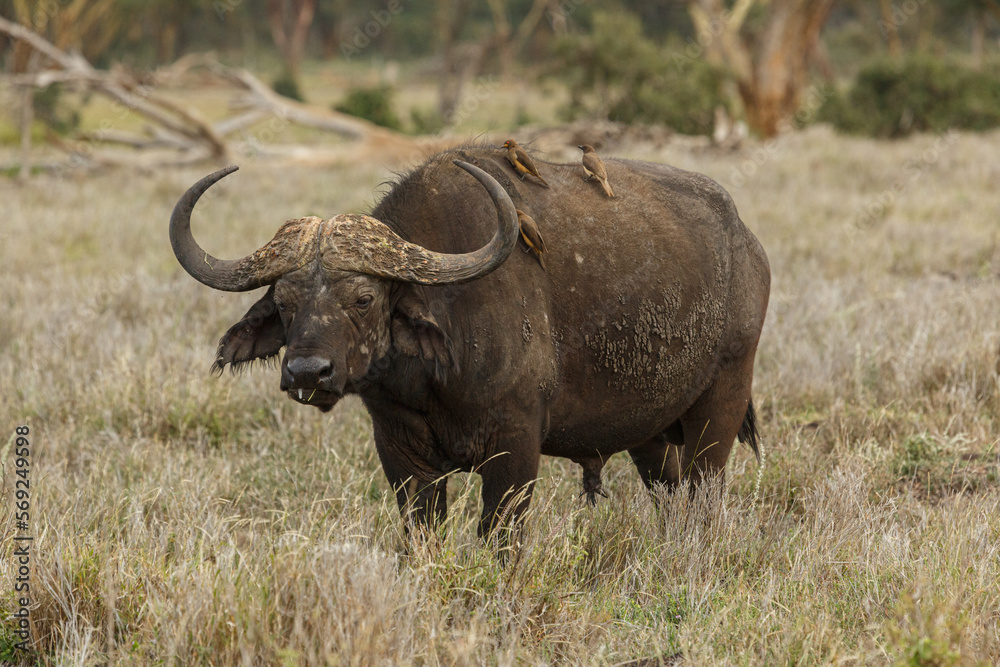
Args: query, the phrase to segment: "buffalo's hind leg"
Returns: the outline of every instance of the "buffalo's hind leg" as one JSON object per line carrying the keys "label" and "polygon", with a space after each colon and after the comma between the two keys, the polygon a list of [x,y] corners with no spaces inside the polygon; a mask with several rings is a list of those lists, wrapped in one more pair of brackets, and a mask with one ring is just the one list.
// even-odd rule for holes
{"label": "buffalo's hind leg", "polygon": [[739,361],[731,364],[680,419],[685,440],[681,460],[681,473],[691,481],[693,487],[698,486],[704,478],[717,476],[723,478],[731,449],[738,435],[743,439],[748,439],[752,447],[756,448],[756,430],[751,402],[751,390],[754,355],[752,351]]}
{"label": "buffalo's hind leg", "polygon": [[675,422],[659,434],[642,444],[628,450],[639,475],[646,487],[652,492],[658,487],[673,491],[680,482],[680,448],[684,446],[683,432],[680,422]]}

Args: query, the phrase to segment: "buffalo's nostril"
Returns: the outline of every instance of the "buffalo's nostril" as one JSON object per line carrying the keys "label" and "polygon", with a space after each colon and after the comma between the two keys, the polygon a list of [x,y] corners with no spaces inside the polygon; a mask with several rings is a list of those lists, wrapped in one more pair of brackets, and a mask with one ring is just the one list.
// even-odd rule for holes
{"label": "buffalo's nostril", "polygon": [[297,357],[288,361],[282,374],[282,388],[298,387],[327,388],[333,378],[333,366],[330,360],[319,356],[312,356],[308,357]]}
{"label": "buffalo's nostril", "polygon": [[328,361],[324,361],[324,363],[315,367],[315,375],[317,379],[317,386],[325,389],[329,389],[329,385],[333,375],[333,369],[332,364]]}

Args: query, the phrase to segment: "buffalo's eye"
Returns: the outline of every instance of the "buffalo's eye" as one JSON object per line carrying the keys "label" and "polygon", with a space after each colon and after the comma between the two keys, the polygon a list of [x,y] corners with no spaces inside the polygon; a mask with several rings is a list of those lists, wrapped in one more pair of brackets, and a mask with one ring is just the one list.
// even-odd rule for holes
{"label": "buffalo's eye", "polygon": [[286,304],[276,302],[276,307],[279,313],[283,314],[286,312],[287,308]]}
{"label": "buffalo's eye", "polygon": [[362,308],[367,306],[372,302],[373,298],[371,295],[363,295],[358,298],[355,303],[355,306]]}

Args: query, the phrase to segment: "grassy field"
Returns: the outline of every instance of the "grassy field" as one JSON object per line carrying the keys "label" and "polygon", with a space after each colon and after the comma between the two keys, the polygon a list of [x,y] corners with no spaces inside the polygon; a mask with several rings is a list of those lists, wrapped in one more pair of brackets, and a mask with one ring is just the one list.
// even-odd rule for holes
{"label": "grassy field", "polygon": [[[735,153],[630,143],[605,151],[705,172],[729,187],[744,219],[769,253],[773,276],[771,305],[759,353],[755,386],[766,458],[759,467],[745,448],[734,449],[723,506],[711,510],[681,494],[654,506],[625,455],[613,457],[604,472],[610,498],[591,510],[579,501],[579,468],[566,460],[545,459],[520,555],[504,569],[477,540],[478,479],[458,475],[449,523],[438,537],[406,549],[395,503],[376,458],[369,419],[356,399],[345,400],[328,416],[295,404],[280,394],[274,369],[237,377],[208,375],[217,339],[254,299],[205,289],[179,269],[167,241],[167,219],[177,197],[208,168],[144,175],[116,171],[81,177],[37,176],[25,185],[0,178],[0,423],[6,436],[22,423],[32,429],[32,655],[14,654],[14,520],[10,511],[0,516],[0,661],[58,664],[606,664],[680,655],[689,665],[836,664],[989,665],[1000,663],[1000,391],[997,386],[1000,333],[1000,135],[923,136],[892,143],[841,138],[819,127]],[[196,237],[219,256],[243,255],[262,244],[285,218],[367,210],[389,172],[376,164],[325,169],[273,168],[257,160],[223,183],[195,216]],[[7,508],[14,492],[13,456],[6,452],[2,490]]]}

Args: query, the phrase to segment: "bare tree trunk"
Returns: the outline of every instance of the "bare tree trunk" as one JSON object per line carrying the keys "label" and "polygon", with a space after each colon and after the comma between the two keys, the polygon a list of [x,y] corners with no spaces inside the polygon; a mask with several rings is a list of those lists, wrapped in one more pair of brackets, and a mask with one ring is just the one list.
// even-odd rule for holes
{"label": "bare tree trunk", "polygon": [[288,40],[285,29],[285,20],[284,16],[286,3],[282,0],[268,0],[267,9],[268,17],[268,21],[273,41],[278,52],[284,59],[287,52],[287,44]]}
{"label": "bare tree trunk", "polygon": [[443,70],[439,88],[439,112],[446,123],[451,124],[454,112],[460,102],[465,83],[471,77],[478,76],[485,68],[491,53],[497,51],[501,77],[505,77],[516,55],[524,46],[544,15],[545,9],[553,4],[555,0],[535,0],[530,10],[514,31],[506,16],[507,0],[487,0],[493,16],[495,28],[493,35],[477,45],[459,43],[460,32],[467,21],[471,5],[471,0],[443,0],[438,6],[438,31],[441,47]]}
{"label": "bare tree trunk", "polygon": [[689,10],[698,38],[698,44],[704,44],[706,59],[716,64],[727,63],[737,81],[750,81],[753,76],[752,58],[748,47],[741,39],[739,34],[748,13],[754,4],[754,0],[738,0],[731,11],[726,10],[722,0],[690,0]]}
{"label": "bare tree trunk", "polygon": [[342,32],[345,26],[344,18],[348,10],[348,3],[344,0],[328,0],[322,5],[324,9],[323,20],[319,21],[321,50],[323,59],[333,59],[338,53],[338,48],[344,36]]}
{"label": "bare tree trunk", "polygon": [[[299,76],[308,33],[315,15],[316,0],[291,0],[291,7],[287,0],[268,0],[268,20],[273,40],[285,63],[286,67],[293,78],[297,80]],[[286,26],[289,9],[291,16],[291,26]]]}
{"label": "bare tree trunk", "polygon": [[881,19],[879,23],[882,32],[887,41],[889,54],[894,58],[898,58],[902,56],[902,47],[896,22],[894,17],[892,0],[880,0],[880,7]]}
{"label": "bare tree trunk", "polygon": [[467,20],[472,0],[445,0],[438,6],[438,30],[441,41],[442,65],[443,70],[439,87],[439,113],[446,122],[452,117],[460,99],[466,73],[467,65],[459,55],[460,51],[458,41],[462,29]]}
{"label": "bare tree trunk", "polygon": [[769,22],[762,36],[752,84],[739,87],[747,112],[748,123],[765,136],[773,136],[778,133],[781,125],[789,120],[799,108],[802,92],[808,85],[810,56],[815,50],[820,31],[832,7],[834,0],[772,0]]}
{"label": "bare tree trunk", "polygon": [[798,110],[802,90],[808,85],[809,64],[817,59],[819,32],[828,16],[834,0],[773,0],[769,3],[767,23],[755,44],[756,54],[751,55],[750,44],[740,34],[740,29],[754,0],[739,0],[729,12],[720,0],[690,0],[689,9],[700,38],[699,43],[707,43],[708,54],[724,60],[732,72],[750,126],[765,136],[774,136],[782,124]]}
{"label": "bare tree trunk", "polygon": [[296,0],[295,21],[288,47],[288,55],[286,59],[289,64],[289,68],[294,76],[298,78],[310,27],[315,16],[316,0]]}
{"label": "bare tree trunk", "polygon": [[[34,118],[34,87],[26,83],[22,88],[21,100],[20,135],[20,168],[18,174],[18,181],[25,182],[30,178],[32,170],[31,156],[32,142],[32,133]],[[38,68],[40,57],[38,51],[32,50],[27,62],[27,74],[34,74]]]}
{"label": "bare tree trunk", "polygon": [[553,0],[535,0],[531,8],[517,29],[513,40],[512,49],[513,56],[518,56],[523,50],[527,43],[539,24],[547,9],[556,7],[557,3]]}
{"label": "bare tree trunk", "polygon": [[176,23],[172,22],[168,22],[163,27],[158,38],[158,61],[161,63],[169,63],[175,60],[176,50],[176,46],[178,35],[178,27]]}
{"label": "bare tree trunk", "polygon": [[21,103],[20,134],[20,169],[18,173],[18,180],[24,182],[30,177],[32,168],[31,162],[32,128],[34,118],[33,107],[33,96],[34,88],[29,85],[22,86]]}
{"label": "bare tree trunk", "polygon": [[[493,15],[495,30],[492,40],[497,50],[501,77],[505,78],[512,61],[512,54],[511,41],[512,29],[506,15],[507,5],[506,0],[487,0]],[[484,44],[484,51],[479,59],[484,62],[486,55],[485,50],[490,47]],[[479,68],[481,71],[481,63]]]}
{"label": "bare tree trunk", "polygon": [[971,41],[971,50],[975,69],[981,69],[983,64],[985,39],[987,15],[985,9],[981,8],[975,8],[974,13]]}
{"label": "bare tree trunk", "polygon": [[820,74],[826,82],[832,84],[836,79],[834,70],[830,60],[829,55],[825,46],[821,40],[817,39],[814,44],[814,50],[810,57],[810,62],[816,67]]}
{"label": "bare tree trunk", "polygon": [[767,6],[768,17],[761,34],[752,41],[740,36],[740,29],[755,0],[737,0],[730,12],[721,0],[689,0],[689,10],[699,37],[699,44],[705,44],[707,58],[724,61],[731,71],[750,126],[764,136],[773,136],[799,108],[802,91],[808,86],[810,65],[814,63],[823,68],[823,53],[818,42],[820,33],[835,0],[770,0]]}

